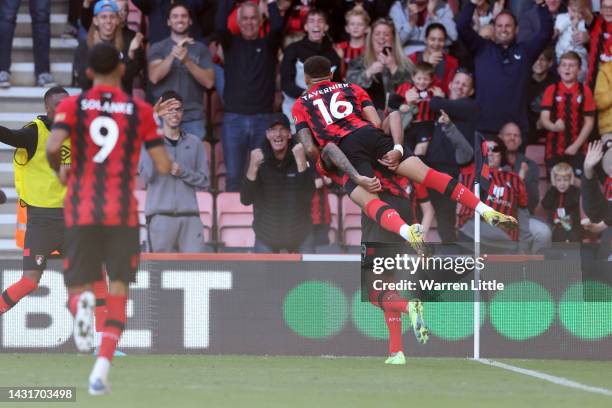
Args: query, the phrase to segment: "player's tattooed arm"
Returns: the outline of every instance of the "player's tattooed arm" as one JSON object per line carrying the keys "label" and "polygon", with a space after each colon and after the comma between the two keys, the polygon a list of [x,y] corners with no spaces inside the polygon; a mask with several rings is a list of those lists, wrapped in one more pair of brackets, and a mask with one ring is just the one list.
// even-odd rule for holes
{"label": "player's tattooed arm", "polygon": [[328,143],[323,149],[321,153],[321,158],[327,167],[330,162],[337,168],[349,176],[351,180],[371,193],[373,193],[381,190],[381,186],[380,182],[376,177],[370,178],[359,174],[343,152],[342,152],[338,146],[333,143]]}
{"label": "player's tattooed arm", "polygon": [[315,162],[319,159],[320,153],[318,147],[314,145],[313,137],[311,131],[307,128],[302,128],[297,133],[297,138],[299,142],[303,145],[306,153],[309,159]]}

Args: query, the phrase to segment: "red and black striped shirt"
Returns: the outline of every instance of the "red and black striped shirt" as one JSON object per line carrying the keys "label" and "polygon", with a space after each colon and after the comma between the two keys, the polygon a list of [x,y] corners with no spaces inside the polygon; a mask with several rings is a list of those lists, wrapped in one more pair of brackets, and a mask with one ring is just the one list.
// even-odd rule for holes
{"label": "red and black striped shirt", "polygon": [[330,142],[338,143],[342,138],[365,126],[373,126],[364,116],[363,109],[367,106],[373,106],[371,99],[362,88],[354,84],[341,83],[329,81],[322,81],[304,92],[301,97],[297,99],[292,109],[296,132],[308,127],[321,148]]}
{"label": "red and black striped shirt", "polygon": [[590,42],[588,60],[588,68],[587,77],[585,83],[592,89],[594,89],[599,66],[612,58],[612,24],[607,22],[600,16],[598,16],[595,21],[593,27],[590,31]]}
{"label": "red and black striped shirt", "polygon": [[336,48],[342,50],[341,69],[341,77],[345,79],[347,68],[351,61],[352,61],[363,55],[365,47],[364,46],[357,48],[350,47],[350,41],[344,41],[336,44]]}
{"label": "red and black striped shirt", "polygon": [[[496,168],[490,168],[488,180],[489,187],[485,197],[481,192],[482,201],[494,209],[504,214],[517,217],[519,207],[527,208],[528,198],[524,183],[516,173]],[[459,181],[466,186],[472,186],[474,182],[474,166],[473,164],[462,169],[459,177]],[[460,204],[457,219],[457,228],[461,228],[467,221],[474,217],[474,211]],[[513,240],[518,240],[518,229],[514,229],[509,235]]]}
{"label": "red and black striped shirt", "polygon": [[315,190],[313,197],[311,209],[311,216],[313,225],[329,225],[331,222],[331,213],[329,203],[329,190],[324,181],[322,177],[320,178],[323,182],[323,186]]}
{"label": "red and black striped shirt", "polygon": [[69,97],[63,100],[57,108],[54,126],[66,130],[70,135],[72,151],[72,161],[70,175],[68,180],[64,211],[66,226],[102,225],[107,226],[138,226],[137,203],[133,193],[135,178],[143,141],[148,148],[164,143],[151,106],[145,102],[131,97],[118,88],[103,86],[97,86],[79,95]]}
{"label": "red and black striped shirt", "polygon": [[605,181],[604,182],[604,195],[607,201],[612,201],[612,177],[607,176]]}
{"label": "red and black striped shirt", "polygon": [[[596,108],[593,96],[591,91],[588,87],[578,83],[577,82],[568,89],[562,81],[547,87],[544,93],[541,104],[542,110],[550,110],[550,121],[553,123],[560,119],[565,123],[565,131],[560,133],[552,132],[548,131],[546,139],[546,161],[556,156],[564,156],[566,148],[576,141],[584,124],[584,118],[587,116],[594,116],[596,112]],[[585,142],[579,151],[586,155],[587,144]]]}
{"label": "red and black striped shirt", "polygon": [[[420,91],[417,89],[420,99],[415,102],[418,109],[416,115],[413,117],[412,122],[415,123],[433,121],[435,120],[435,112],[432,111],[430,107],[430,99],[434,96],[431,87],[426,90]],[[403,97],[406,102],[405,94],[415,86],[409,82],[405,82],[396,88],[396,93]]]}

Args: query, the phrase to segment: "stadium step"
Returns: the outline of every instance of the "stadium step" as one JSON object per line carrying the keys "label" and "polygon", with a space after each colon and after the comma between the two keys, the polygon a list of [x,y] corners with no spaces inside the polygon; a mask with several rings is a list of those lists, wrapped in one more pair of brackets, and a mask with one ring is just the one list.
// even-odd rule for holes
{"label": "stadium step", "polygon": [[[31,117],[24,122],[26,122],[36,115],[37,112],[44,112],[44,108],[42,98],[46,90],[45,88],[35,87],[19,87],[15,86],[8,89],[0,90],[0,101],[2,101],[3,113],[31,113]],[[77,88],[66,88],[70,94],[75,94],[81,90]],[[6,115],[3,119],[7,119]]]}
{"label": "stadium step", "polygon": [[[11,84],[14,86],[35,86],[34,64],[29,62],[22,62],[20,63],[13,63],[11,66]],[[53,75],[55,80],[59,85],[66,86],[70,86],[72,82],[72,63],[68,62],[61,63],[51,63],[51,72]]]}
{"label": "stadium step", "polygon": [[[72,62],[74,59],[74,53],[78,43],[76,39],[70,38],[51,38],[51,47],[50,58],[51,62]],[[33,42],[32,38],[20,37],[15,37],[13,41],[12,62],[33,62],[33,55],[32,46]]]}
{"label": "stadium step", "polygon": [[[32,33],[32,28],[31,24],[32,20],[29,11],[25,13],[19,13],[17,17],[15,35],[17,37],[31,37]],[[50,17],[51,37],[60,37],[62,34],[67,23],[67,14],[58,14],[52,13]]]}

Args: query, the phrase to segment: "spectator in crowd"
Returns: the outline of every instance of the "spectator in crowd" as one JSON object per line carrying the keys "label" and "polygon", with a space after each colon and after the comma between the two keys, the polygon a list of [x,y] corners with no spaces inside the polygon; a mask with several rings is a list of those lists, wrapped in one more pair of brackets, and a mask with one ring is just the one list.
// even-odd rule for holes
{"label": "spectator in crowd", "polygon": [[351,61],[364,54],[365,42],[370,23],[370,16],[361,8],[357,7],[348,11],[345,16],[346,25],[345,30],[350,39],[336,44],[335,49],[339,54],[341,61],[341,78],[345,78],[347,68]]}
{"label": "spectator in crowd", "polygon": [[413,78],[413,82],[406,82],[398,87],[396,91],[404,100],[400,108],[400,112],[414,111],[409,127],[405,130],[404,146],[413,151],[415,155],[423,157],[426,153],[433,134],[435,114],[430,108],[430,101],[433,96],[445,97],[444,93],[437,87],[432,86],[434,78],[434,69],[432,65],[425,62],[420,62],[415,65]]}
{"label": "spectator in crowd", "polygon": [[558,62],[563,54],[569,51],[574,51],[581,57],[581,70],[579,76],[579,81],[583,82],[587,73],[587,50],[584,43],[588,43],[588,34],[583,16],[586,7],[585,0],[569,0],[567,13],[558,14],[555,20],[555,36],[557,37],[555,50]]}
{"label": "spectator in crowd", "polygon": [[[283,93],[283,112],[287,117],[292,118],[291,110],[296,99],[300,97],[307,87],[304,78],[304,61],[311,56],[318,55],[328,58],[332,64],[332,70],[334,73],[334,81],[341,81],[341,62],[339,57],[335,50],[331,41],[327,36],[327,32],[329,27],[327,23],[327,17],[324,12],[318,9],[311,8],[308,13],[305,26],[304,27],[306,35],[302,40],[292,43],[284,51],[284,55],[280,67],[281,86]],[[293,128],[293,120],[290,120]]]}
{"label": "spectator in crowd", "polygon": [[262,147],[251,150],[250,163],[240,191],[240,198],[243,205],[253,204],[253,228],[255,232],[255,252],[279,252],[284,249],[290,252],[314,252],[313,246],[311,209],[312,199],[315,189],[314,175],[309,169],[303,145],[292,143],[289,122],[284,114],[278,113],[271,116]]}
{"label": "spectator in crowd", "polygon": [[[34,73],[37,86],[44,87],[54,87],[56,84],[50,72],[50,41],[51,37],[50,22],[50,18],[51,0],[41,0],[35,1],[29,1],[29,7],[32,24],[32,34],[34,65]],[[3,0],[0,4],[0,88],[9,88],[11,85],[10,78],[11,56],[16,25],[17,15],[21,0]]]}
{"label": "spectator in crowd", "polygon": [[146,185],[147,193],[145,212],[147,218],[150,252],[204,252],[204,244],[203,227],[196,197],[196,191],[206,189],[209,185],[209,179],[207,158],[203,144],[197,136],[185,132],[180,128],[183,114],[183,98],[174,91],[166,91],[161,97],[161,102],[172,101],[173,106],[162,116],[165,147],[172,161],[171,173],[167,175],[158,175],[149,154],[142,154],[140,158],[139,172]]}
{"label": "spectator in crowd", "polygon": [[397,29],[405,54],[408,55],[425,49],[425,32],[428,26],[433,23],[440,23],[445,27],[448,38],[447,41],[447,46],[457,39],[457,32],[453,12],[445,0],[398,0],[392,6],[389,13]]}
{"label": "spectator in crowd", "polygon": [[[562,0],[533,0],[533,3],[529,9],[521,15],[515,15],[519,17],[518,42],[526,42],[535,38],[541,31],[541,21],[539,15],[541,7],[546,7],[554,20],[559,13],[563,11]],[[523,3],[529,3],[529,0],[524,0]],[[511,3],[516,3],[516,1],[512,1]]]}
{"label": "spectator in crowd", "polygon": [[[600,241],[600,247],[598,258],[608,260],[611,253],[612,235],[612,136],[607,135],[601,139],[589,144],[587,154],[585,158],[584,169],[581,186],[583,210],[588,218],[583,224],[586,230],[597,233],[601,232]],[[603,186],[599,183],[598,170],[602,170],[601,178],[603,181]]]}
{"label": "spectator in crowd", "polygon": [[214,6],[214,0],[182,0],[178,1],[158,0],[132,0],[132,2],[144,15],[148,17],[148,33],[147,37],[150,43],[154,44],[167,38],[171,34],[172,28],[167,23],[170,11],[176,4],[181,4],[190,11],[192,22],[189,28],[189,36],[197,41],[201,41],[203,37],[203,28],[200,23],[198,17],[206,13],[207,10]]}
{"label": "spectator in crowd", "polygon": [[442,24],[438,23],[431,23],[425,31],[425,50],[414,53],[409,56],[413,63],[424,62],[431,64],[434,68],[434,86],[440,87],[444,93],[448,93],[448,86],[454,75],[459,65],[457,59],[449,54],[445,50],[445,45],[447,37],[446,30]]}
{"label": "spectator in crowd", "polygon": [[551,168],[551,185],[545,194],[542,200],[542,207],[548,212],[548,221],[552,228],[552,242],[581,242],[582,238],[582,229],[580,217],[580,190],[573,185],[574,173],[571,165],[561,162]]}
{"label": "spectator in crowd", "polygon": [[499,136],[506,148],[506,156],[508,165],[514,173],[518,174],[519,178],[524,182],[528,199],[527,209],[529,210],[529,229],[533,237],[531,252],[536,253],[545,248],[549,248],[551,244],[552,234],[550,227],[543,221],[533,214],[540,200],[540,194],[538,185],[539,179],[539,172],[538,165],[519,151],[522,144],[522,137],[520,129],[516,123],[509,122],[502,127]]}
{"label": "spectator in crowd", "polygon": [[588,61],[588,70],[586,84],[590,89],[594,88],[597,75],[600,65],[611,60],[612,60],[612,0],[601,0],[601,13],[596,19],[587,8],[585,15],[585,20],[590,32],[590,39]]}
{"label": "spectator in crowd", "polygon": [[457,24],[460,37],[467,47],[474,55],[475,60],[476,98],[481,110],[479,130],[486,135],[496,135],[503,124],[512,121],[519,124],[523,134],[528,134],[526,89],[532,65],[550,40],[552,32],[552,19],[547,7],[537,7],[541,24],[540,31],[530,41],[516,43],[516,18],[508,11],[502,11],[495,20],[496,42],[484,39],[477,34],[471,27],[473,13],[476,6],[485,0],[470,0],[470,4],[465,7],[459,15]]}
{"label": "spectator in crowd", "polygon": [[388,97],[399,85],[411,79],[413,68],[413,64],[404,54],[393,22],[388,19],[378,19],[372,25],[366,39],[366,47],[363,57],[355,58],[349,65],[346,76],[347,82],[354,83],[365,89],[372,100],[377,110],[382,111],[386,110]]}
{"label": "spectator in crowd", "polygon": [[477,5],[477,6],[472,17],[472,25],[474,30],[480,33],[481,28],[488,26],[492,26],[494,21],[497,16],[504,8],[505,0],[496,0],[492,7],[488,2],[483,2]]}
{"label": "spectator in crowd", "polygon": [[[80,20],[83,27],[88,31],[91,26],[94,15],[95,6],[98,2],[103,0],[83,0],[80,12]],[[119,20],[121,27],[124,28],[127,26],[127,19],[129,8],[128,0],[114,0],[118,8],[118,12]]]}
{"label": "spectator in crowd", "polygon": [[552,47],[547,47],[540,55],[532,67],[532,73],[527,85],[528,119],[529,132],[528,137],[527,144],[537,144],[541,138],[545,138],[546,132],[542,128],[540,121],[541,105],[542,97],[546,88],[559,80],[558,76],[551,69],[555,61],[554,50]]}
{"label": "spectator in crowd", "polygon": [[558,70],[561,80],[557,83],[546,88],[542,101],[542,110],[540,118],[541,124],[548,132],[546,140],[546,165],[549,169],[560,161],[567,162],[575,169],[577,177],[581,175],[586,147],[586,142],[593,128],[596,109],[591,89],[577,81],[581,63],[580,58],[575,52],[571,51],[562,56]]}
{"label": "spectator in crowd", "polygon": [[[473,146],[478,118],[478,105],[472,97],[474,91],[472,74],[460,68],[455,74],[449,86],[449,98],[435,96],[431,98],[430,107],[436,114],[446,114],[466,140],[470,146]],[[459,166],[468,164],[472,157],[469,153],[462,162],[457,160],[457,144],[449,141],[444,124],[435,124],[433,136],[424,159],[425,163],[432,168],[455,177],[459,174]],[[439,234],[443,243],[451,243],[456,241],[456,203],[436,191],[429,189],[428,193],[436,214]]]}
{"label": "spectator in crowd", "polygon": [[606,135],[612,134],[612,61],[611,61],[601,65],[597,78],[594,97],[598,112],[598,122],[599,132],[602,137]]}
{"label": "spectator in crowd", "polygon": [[[529,230],[529,215],[527,207],[528,199],[524,183],[517,174],[511,171],[507,164],[506,149],[504,143],[496,137],[487,142],[488,152],[487,157],[490,170],[487,178],[481,178],[481,197],[485,198],[484,202],[501,212],[505,214],[514,216],[518,220],[519,228],[506,233],[482,222],[480,227],[481,241],[484,245],[504,251],[514,251],[518,248],[519,253],[527,253],[531,245],[532,236]],[[460,206],[457,225],[460,230],[462,240],[474,241],[474,214],[464,206]],[[473,185],[475,168],[473,164],[463,170],[458,179],[465,185]]]}
{"label": "spectator in crowd", "polygon": [[78,85],[83,91],[92,87],[93,81],[87,73],[87,56],[91,48],[96,44],[103,42],[112,43],[117,49],[122,51],[123,61],[125,68],[125,73],[122,79],[122,87],[126,93],[131,94],[133,80],[140,72],[144,68],[145,62],[144,52],[142,47],[143,35],[121,27],[119,15],[119,9],[116,2],[112,0],[103,0],[97,2],[94,8],[94,15],[92,24],[89,29],[87,38],[80,41],[75,53],[74,68]]}
{"label": "spectator in crowd", "polygon": [[184,105],[184,113],[181,128],[184,132],[192,134],[203,140],[205,133],[205,123],[203,103],[204,90],[214,87],[214,73],[212,61],[208,48],[202,43],[195,40],[189,36],[189,28],[193,25],[189,9],[181,3],[176,3],[169,8],[168,22],[171,32],[169,37],[152,45],[148,55],[148,68],[149,78],[152,84],[152,96],[157,100],[163,93],[169,90],[174,90],[183,97]]}
{"label": "spectator in crowd", "polygon": [[257,5],[248,2],[240,4],[239,13],[240,35],[231,35],[227,28],[227,18],[232,6],[232,0],[224,0],[219,3],[216,18],[216,30],[224,51],[224,65],[225,85],[223,97],[225,108],[223,124],[223,152],[227,171],[226,186],[227,191],[238,191],[243,174],[245,162],[249,151],[261,146],[269,121],[269,115],[272,111],[274,99],[277,56],[283,25],[276,2],[268,3],[268,12],[270,19],[270,30],[265,36],[259,36],[259,26],[261,18]]}

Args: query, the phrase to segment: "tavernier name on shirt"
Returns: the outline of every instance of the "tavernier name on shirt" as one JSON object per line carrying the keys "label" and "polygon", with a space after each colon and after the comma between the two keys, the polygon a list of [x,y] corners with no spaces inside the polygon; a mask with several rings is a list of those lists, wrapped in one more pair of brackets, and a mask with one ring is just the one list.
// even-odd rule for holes
{"label": "tavernier name on shirt", "polygon": [[349,87],[351,85],[344,83],[334,83],[334,84],[328,87],[322,89],[318,89],[311,92],[308,92],[301,96],[302,99],[306,101],[312,99],[316,98],[316,97],[333,91],[337,89],[340,89]]}

